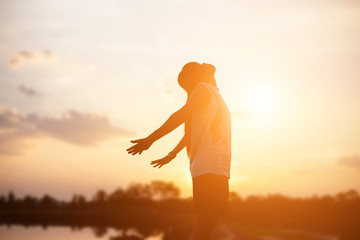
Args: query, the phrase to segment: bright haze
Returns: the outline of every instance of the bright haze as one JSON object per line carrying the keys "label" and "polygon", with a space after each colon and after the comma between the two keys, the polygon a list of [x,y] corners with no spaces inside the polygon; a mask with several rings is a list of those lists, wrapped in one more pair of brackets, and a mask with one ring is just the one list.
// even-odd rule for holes
{"label": "bright haze", "polygon": [[183,65],[191,61],[205,62],[215,65],[218,86],[232,113],[232,165],[230,187],[241,195],[279,193],[294,196],[305,196],[331,194],[351,189],[360,190],[360,1],[313,0],[185,1],[146,0],[98,1],[89,0],[31,1],[6,0],[0,2],[0,194],[5,194],[11,190],[17,195],[31,194],[40,196],[46,193],[68,200],[75,192],[90,197],[98,189],[110,191],[133,182],[148,182],[152,180],[172,181],[181,188],[183,197],[191,195],[191,182],[188,159],[184,151],[170,164],[154,170],[149,163],[168,154],[183,134],[183,126],[154,144],[152,148],[140,156],[127,156],[126,148],[131,147],[130,140],[146,136],[162,124],[170,114],[182,106],[186,100],[186,94],[177,84],[177,76]]}

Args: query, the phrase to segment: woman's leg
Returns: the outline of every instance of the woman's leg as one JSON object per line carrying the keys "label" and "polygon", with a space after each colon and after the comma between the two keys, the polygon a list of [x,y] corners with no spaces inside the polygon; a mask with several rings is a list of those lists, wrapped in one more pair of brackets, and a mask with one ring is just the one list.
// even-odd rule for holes
{"label": "woman's leg", "polygon": [[203,214],[197,214],[195,220],[194,229],[192,235],[190,239],[193,240],[209,240],[211,237],[216,228],[220,218]]}
{"label": "woman's leg", "polygon": [[212,174],[207,174],[199,176],[193,179],[193,196],[195,207],[196,214],[194,228],[191,240],[209,240],[216,227],[219,222],[221,217],[225,212],[228,199],[228,180],[226,177]]}

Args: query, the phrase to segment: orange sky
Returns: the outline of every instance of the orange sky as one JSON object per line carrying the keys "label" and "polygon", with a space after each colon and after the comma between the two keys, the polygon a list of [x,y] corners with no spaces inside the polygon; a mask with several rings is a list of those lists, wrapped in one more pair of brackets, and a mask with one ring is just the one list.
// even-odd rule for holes
{"label": "orange sky", "polygon": [[160,169],[152,169],[150,161],[165,156],[176,144],[183,132],[182,127],[158,142],[147,152],[139,156],[128,156],[125,149],[129,147],[131,139],[148,136],[173,112],[184,104],[187,95],[177,84],[177,76],[183,65],[190,61],[206,62],[215,65],[218,86],[232,113],[233,154],[231,176],[231,190],[243,195],[274,193],[282,193],[294,196],[334,193],[352,188],[360,191],[360,47],[360,4],[355,1],[245,1],[81,1],[33,1],[30,5],[17,1],[1,1],[0,9],[0,195],[12,190],[19,195],[27,194],[40,195],[47,193],[68,200],[73,193],[82,193],[89,197],[99,188],[109,191],[132,182],[147,182],[154,179],[172,181],[181,187],[183,196],[191,195],[191,180],[185,150],[171,164]]}

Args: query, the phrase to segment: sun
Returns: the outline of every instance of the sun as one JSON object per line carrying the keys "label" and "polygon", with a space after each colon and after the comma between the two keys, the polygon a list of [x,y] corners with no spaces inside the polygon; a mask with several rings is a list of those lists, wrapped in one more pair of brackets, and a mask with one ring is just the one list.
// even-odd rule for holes
{"label": "sun", "polygon": [[235,119],[250,120],[257,123],[264,122],[270,123],[270,120],[275,119],[279,116],[282,105],[282,101],[280,101],[281,93],[277,87],[266,83],[258,84],[251,84],[242,86],[240,91],[235,89],[232,96],[234,100],[229,102],[229,107],[233,110],[232,112],[234,115]]}
{"label": "sun", "polygon": [[275,104],[275,97],[270,89],[262,87],[258,87],[249,91],[245,100],[245,108],[253,115],[260,115],[269,114],[274,110]]}

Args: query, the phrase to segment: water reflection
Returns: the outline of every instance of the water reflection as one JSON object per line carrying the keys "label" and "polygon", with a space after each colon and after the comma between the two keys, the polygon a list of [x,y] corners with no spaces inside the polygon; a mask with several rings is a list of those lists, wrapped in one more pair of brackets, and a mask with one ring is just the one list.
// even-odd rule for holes
{"label": "water reflection", "polygon": [[5,240],[27,240],[31,239],[38,240],[62,240],[66,239],[71,240],[102,240],[109,239],[110,235],[115,233],[113,230],[108,232],[100,238],[94,235],[93,229],[89,227],[83,228],[73,228],[62,226],[53,226],[49,227],[37,226],[26,226],[16,225],[6,226],[2,225],[0,228],[0,239]]}
{"label": "water reflection", "polygon": [[[102,226],[90,227],[85,227],[79,226],[75,227],[63,226],[46,226],[0,225],[0,239],[5,240],[27,240],[31,239],[42,240],[64,240],[62,239],[72,240],[142,240],[189,239],[190,228],[186,233],[181,235],[178,231],[171,228],[161,230],[159,229],[147,229],[144,232],[144,229],[131,227],[118,228]],[[270,229],[233,226],[230,224],[221,226],[215,233],[214,239],[227,239],[235,240],[239,239],[244,240],[288,240],[292,239],[311,240],[338,240],[339,236],[321,235],[308,232],[290,230],[288,229]]]}
{"label": "water reflection", "polygon": [[145,236],[138,231],[134,228],[124,229],[118,229],[103,227],[83,227],[79,228],[60,226],[42,227],[44,226],[32,226],[12,225],[8,226],[4,225],[0,225],[0,239],[5,240],[27,240],[31,239],[42,240],[61,240],[65,239],[72,240],[115,240],[162,240],[164,235],[163,233],[159,232],[155,232],[149,236]]}

